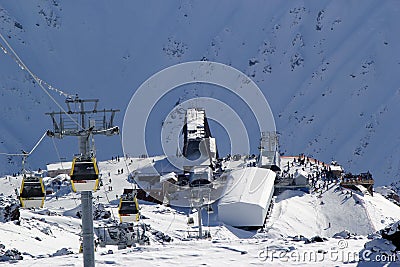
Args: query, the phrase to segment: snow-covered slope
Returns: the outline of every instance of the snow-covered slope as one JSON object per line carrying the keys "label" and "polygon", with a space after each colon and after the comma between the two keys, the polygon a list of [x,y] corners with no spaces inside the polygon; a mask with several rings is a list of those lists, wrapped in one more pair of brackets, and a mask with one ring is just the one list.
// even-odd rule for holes
{"label": "snow-covered slope", "polygon": [[[317,180],[315,187],[311,187],[312,194],[305,193],[300,191],[287,190],[280,194],[276,197],[270,219],[268,221],[267,226],[269,233],[274,233],[292,236],[299,234],[306,236],[316,235],[331,237],[340,232],[345,230],[358,235],[367,235],[381,229],[390,224],[400,220],[399,206],[391,202],[380,194],[375,192],[372,197],[363,186],[359,192],[341,187],[337,181],[327,181]],[[293,157],[284,157],[281,162],[285,172],[292,174],[298,171],[303,171],[307,177],[309,173],[313,178],[315,173],[321,170],[321,166],[312,162],[306,166],[293,162]]]}
{"label": "snow-covered slope", "polygon": [[[133,264],[144,266],[198,266],[202,264],[213,266],[228,264],[235,266],[264,265],[271,261],[279,266],[287,266],[287,262],[281,261],[278,257],[278,252],[283,251],[323,253],[337,249],[342,244],[332,235],[346,230],[352,234],[350,239],[346,239],[347,250],[357,254],[369,240],[367,234],[373,233],[400,219],[400,208],[376,193],[372,196],[353,191],[351,195],[338,189],[337,185],[330,184],[329,189],[310,194],[301,193],[294,191],[286,191],[276,198],[265,228],[259,231],[245,231],[224,225],[216,220],[218,211],[214,209],[214,214],[203,213],[203,229],[211,232],[211,239],[199,240],[189,237],[197,234],[197,219],[192,227],[187,225],[188,209],[178,209],[142,202],[140,206],[143,217],[142,221],[154,229],[172,237],[172,242],[160,242],[153,238],[148,246],[139,246],[118,251],[116,246],[99,247],[96,253],[96,266],[125,266]],[[36,265],[45,266],[82,266],[82,255],[78,254],[79,244],[80,220],[76,215],[80,205],[79,195],[70,191],[67,184],[61,184],[58,192],[55,184],[53,194],[47,196],[45,208],[35,211],[22,209],[20,225],[14,222],[0,222],[0,260],[4,250],[18,249],[24,259],[15,263],[18,266]],[[121,194],[124,188],[133,186],[127,181],[126,165],[124,161],[109,160],[99,163],[104,185],[94,195],[94,204],[102,203],[113,216],[117,216],[117,195]],[[20,177],[2,177],[0,181],[0,193],[15,198],[14,189],[19,186]],[[325,266],[336,266],[342,262],[327,258],[323,262]],[[323,243],[308,243],[315,236],[327,238]],[[132,164],[139,168],[144,160],[132,158]],[[266,250],[277,252],[270,258],[266,259]],[[49,190],[52,186],[52,178],[45,178]],[[95,226],[101,225],[108,220],[96,220]],[[124,174],[117,173],[121,168],[125,169]],[[358,263],[351,261],[349,267]],[[197,217],[196,212],[189,216]]]}
{"label": "snow-covered slope", "polygon": [[400,220],[399,207],[389,201],[379,194],[361,196],[355,193],[350,196],[350,191],[345,190],[341,191],[337,185],[330,185],[330,189],[324,192],[320,197],[316,194],[307,194],[303,192],[293,191],[286,191],[277,197],[271,217],[267,225],[271,232],[277,232],[288,235],[293,236],[297,234],[301,234],[305,236],[318,235],[331,237],[336,233],[346,230],[359,235],[367,235],[383,228],[389,224]]}
{"label": "snow-covered slope", "polygon": [[[377,183],[383,185],[399,179],[399,164],[400,140],[398,136],[397,117],[400,112],[399,72],[400,68],[398,27],[400,6],[396,0],[376,1],[244,1],[193,2],[189,1],[155,1],[133,2],[86,1],[82,3],[53,0],[25,2],[27,1],[0,1],[0,30],[25,62],[38,76],[58,88],[85,98],[100,98],[104,107],[120,108],[124,113],[130,97],[141,83],[154,73],[175,63],[196,60],[211,60],[231,65],[249,75],[262,89],[272,108],[281,137],[282,151],[291,154],[305,152],[328,162],[333,158],[343,163],[345,168],[354,172],[370,170],[376,178]],[[19,69],[7,55],[1,53],[0,68],[1,105],[0,152],[15,152],[22,148],[29,149],[47,128],[51,127],[50,120],[42,114],[47,111],[58,109],[23,70]],[[202,94],[201,86],[192,94],[193,87],[179,89],[159,109],[160,117],[154,116],[154,125],[159,125],[179,97],[187,98]],[[33,168],[43,167],[45,162],[53,161],[56,156],[51,141],[47,140],[30,159]],[[99,138],[97,144],[99,158],[108,158],[110,154],[121,154],[120,139],[116,137],[106,140]],[[61,156],[69,158],[77,151],[74,140],[66,140],[62,142]],[[154,134],[151,151],[161,155],[159,134]],[[1,161],[1,172],[18,167],[18,161],[11,165],[4,157]],[[228,97],[205,90],[205,96],[216,95],[229,105]],[[252,134],[252,148],[256,149],[259,136]],[[229,145],[219,142],[222,154],[227,153]],[[249,110],[237,107],[240,116]],[[121,124],[123,113],[117,117],[117,123]],[[64,98],[53,94],[60,103]]]}

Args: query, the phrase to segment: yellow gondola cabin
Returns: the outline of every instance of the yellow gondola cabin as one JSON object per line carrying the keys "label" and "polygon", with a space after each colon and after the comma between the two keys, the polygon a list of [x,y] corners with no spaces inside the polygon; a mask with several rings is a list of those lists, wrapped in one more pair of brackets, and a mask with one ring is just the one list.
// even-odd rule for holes
{"label": "yellow gondola cabin", "polygon": [[24,173],[24,178],[23,178],[20,190],[20,199],[21,207],[24,208],[43,208],[45,200],[45,190],[42,178],[41,177],[27,176]]}
{"label": "yellow gondola cabin", "polygon": [[84,158],[74,157],[72,165],[70,175],[72,188],[74,192],[89,191],[97,191],[99,184],[99,172],[96,160],[94,157],[90,158]]}
{"label": "yellow gondola cabin", "polygon": [[135,222],[139,221],[139,207],[136,195],[133,189],[124,189],[124,192],[121,197],[120,200],[118,211],[119,216],[120,220],[121,223],[128,222]]}

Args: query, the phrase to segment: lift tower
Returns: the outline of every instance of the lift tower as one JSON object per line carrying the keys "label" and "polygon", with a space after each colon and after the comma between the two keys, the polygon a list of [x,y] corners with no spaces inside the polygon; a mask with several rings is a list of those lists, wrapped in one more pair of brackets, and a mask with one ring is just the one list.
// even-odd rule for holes
{"label": "lift tower", "polygon": [[[53,125],[53,131],[46,132],[50,137],[54,137],[62,139],[65,136],[73,136],[78,137],[80,157],[87,158],[95,158],[95,150],[94,145],[90,146],[93,135],[102,135],[111,136],[119,133],[119,128],[113,124],[115,113],[121,111],[116,109],[102,110],[97,109],[99,99],[80,99],[76,94],[76,97],[68,97],[65,102],[68,110],[56,112],[45,113],[51,117]],[[93,217],[92,208],[92,191],[81,191],[82,219],[83,251],[83,259],[85,267],[95,267],[94,250]],[[91,104],[91,108],[86,107],[84,106]]]}

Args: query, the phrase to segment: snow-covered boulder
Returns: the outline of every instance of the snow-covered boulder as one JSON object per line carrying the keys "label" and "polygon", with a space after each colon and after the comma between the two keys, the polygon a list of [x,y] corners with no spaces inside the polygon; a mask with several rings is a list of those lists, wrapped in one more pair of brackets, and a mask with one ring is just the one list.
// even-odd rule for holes
{"label": "snow-covered boulder", "polygon": [[293,237],[292,240],[297,242],[302,241],[306,243],[310,243],[310,240],[302,235],[297,235]]}
{"label": "snow-covered boulder", "polygon": [[306,239],[305,244],[319,242],[324,242],[328,240],[327,238],[318,236],[315,236],[313,237],[309,240],[307,241]]}
{"label": "snow-covered boulder", "polygon": [[[399,263],[400,257],[400,221],[395,223],[380,231],[380,237],[378,233],[376,238],[368,242],[364,245],[364,249],[360,251],[359,255],[361,263],[360,266],[389,266],[386,264],[393,263]],[[376,259],[381,259],[380,262],[376,262]]]}
{"label": "snow-covered boulder", "polygon": [[[398,257],[395,252],[396,248],[390,241],[382,238],[378,238],[366,243],[363,250],[360,251],[359,256],[360,261],[358,266],[387,266],[388,263],[392,262],[396,262]],[[385,259],[380,262],[376,262],[376,259]]]}
{"label": "snow-covered boulder", "polygon": [[375,188],[375,192],[377,192],[395,204],[400,206],[400,195],[398,190],[397,192],[397,188],[393,186],[385,187],[387,186],[383,186]]}
{"label": "snow-covered boulder", "polygon": [[14,198],[8,197],[6,197],[1,194],[0,197],[0,222],[5,222],[19,220],[20,215],[19,208],[20,205],[18,200]]}
{"label": "snow-covered boulder", "polygon": [[56,252],[51,255],[51,257],[59,256],[63,256],[71,254],[73,254],[73,250],[72,252],[71,250],[67,248],[63,248],[56,251]]}
{"label": "snow-covered boulder", "polygon": [[0,249],[0,262],[12,261],[11,262],[18,260],[22,260],[23,258],[20,252],[16,249],[11,249],[5,250],[5,246],[1,244]]}
{"label": "snow-covered boulder", "polygon": [[99,203],[100,204],[93,206],[96,208],[93,211],[93,219],[96,220],[107,219],[111,217],[111,212],[108,210],[106,210],[103,204]]}
{"label": "snow-covered boulder", "polygon": [[[106,210],[103,204],[99,203],[100,204],[94,204],[92,208],[93,212],[93,219],[96,220],[109,219],[111,216],[111,212],[108,210]],[[76,218],[81,218],[82,216],[82,210],[81,205],[78,205],[78,206],[72,209],[68,210],[63,213],[64,216],[70,216]]]}
{"label": "snow-covered boulder", "polygon": [[336,232],[333,236],[333,238],[344,239],[349,239],[351,237],[351,233],[349,231],[345,230],[342,231],[337,233]]}
{"label": "snow-covered boulder", "polygon": [[382,238],[389,240],[393,243],[394,246],[396,246],[396,251],[400,251],[400,221],[399,221],[395,223],[382,230],[381,231]]}

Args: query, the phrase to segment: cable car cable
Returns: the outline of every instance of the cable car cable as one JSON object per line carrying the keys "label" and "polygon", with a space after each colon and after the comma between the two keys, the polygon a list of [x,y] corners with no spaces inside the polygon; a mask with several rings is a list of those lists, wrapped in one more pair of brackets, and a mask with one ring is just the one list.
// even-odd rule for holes
{"label": "cable car cable", "polygon": [[[61,168],[64,169],[62,161],[60,156],[59,151],[54,140],[54,138],[52,138],[53,144],[54,147],[59,160],[61,164]],[[78,206],[78,204],[75,197],[71,198],[73,199],[76,207]]]}
{"label": "cable car cable", "polygon": [[[127,160],[125,155],[123,155],[123,159],[128,173],[128,179],[130,174],[131,176],[131,172],[130,171],[126,160]],[[138,189],[136,187],[136,183],[134,187],[133,183],[134,185],[134,180],[132,176],[132,182],[130,182],[131,186],[132,189],[134,190]],[[122,144],[122,135],[120,135],[120,136],[121,146]]]}
{"label": "cable car cable", "polygon": [[[106,196],[106,198],[108,202],[108,203],[111,207],[111,203],[108,196],[105,186],[104,182],[103,185],[103,189]],[[114,214],[112,207],[110,210],[111,210],[111,213],[114,221],[117,221]]]}
{"label": "cable car cable", "polygon": [[[65,110],[51,95],[44,87],[42,84],[42,80],[37,77],[24,63],[18,55],[4,37],[0,31],[0,37],[12,53],[14,57],[14,59],[11,54],[9,54],[7,50],[0,44],[1,48],[5,53],[10,55],[16,62],[20,67],[21,69],[26,70],[29,74],[37,83],[40,87],[56,105],[80,128],[84,130],[80,124],[66,111]],[[57,89],[56,92],[61,93],[65,95],[71,96]],[[52,90],[56,88],[52,87],[50,88],[54,88]]]}
{"label": "cable car cable", "polygon": [[0,152],[1,155],[14,156],[21,156],[25,157],[30,156],[33,152],[38,146],[42,141],[47,134],[47,131],[46,131],[39,140],[34,146],[31,150],[32,151],[28,152],[23,151],[23,153],[12,153]]}
{"label": "cable car cable", "polygon": [[[45,84],[49,89],[58,93],[66,97],[72,97],[72,95],[66,93],[61,90],[54,87],[45,81],[41,79],[36,75],[35,76],[39,82]],[[24,66],[18,58],[12,54],[10,54],[6,48],[0,43],[0,47],[4,53],[10,56],[22,70],[26,70]]]}
{"label": "cable car cable", "polygon": [[61,167],[64,171],[63,163],[61,159],[61,157],[58,149],[55,143],[54,138],[52,138],[52,142],[54,147],[59,160],[61,165]]}
{"label": "cable car cable", "polygon": [[212,209],[211,203],[210,205],[211,195],[211,188],[209,191],[209,197],[208,202],[209,202],[207,206],[208,222],[207,221],[208,225],[208,234],[212,233],[210,231],[210,210],[209,212],[210,206]]}

